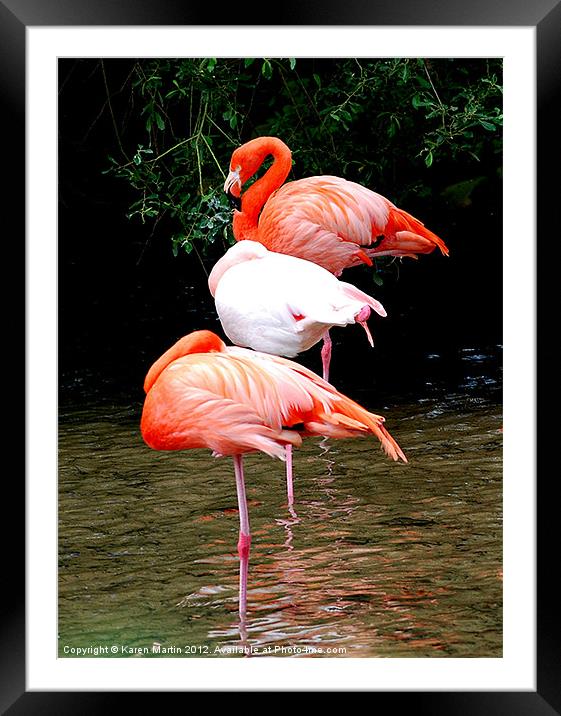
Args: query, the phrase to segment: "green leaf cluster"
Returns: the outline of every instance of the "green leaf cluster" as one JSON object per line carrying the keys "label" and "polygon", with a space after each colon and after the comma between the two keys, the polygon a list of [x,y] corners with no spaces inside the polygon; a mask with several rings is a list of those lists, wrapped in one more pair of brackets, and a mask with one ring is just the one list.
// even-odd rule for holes
{"label": "green leaf cluster", "polygon": [[222,189],[232,150],[254,136],[270,134],[281,137],[293,151],[294,167],[292,179],[318,174],[335,174],[358,182],[398,202],[414,192],[422,196],[436,171],[445,175],[453,167],[473,165],[483,160],[492,171],[500,169],[502,141],[502,67],[500,59],[394,58],[371,59],[245,58],[197,58],[193,59],[146,59],[135,61],[123,91],[127,93],[130,118],[109,159],[107,172],[127,182],[135,197],[128,210],[129,218],[156,226],[163,220],[173,253],[197,251],[202,256],[218,238],[226,246],[233,242],[231,227],[232,213]]}

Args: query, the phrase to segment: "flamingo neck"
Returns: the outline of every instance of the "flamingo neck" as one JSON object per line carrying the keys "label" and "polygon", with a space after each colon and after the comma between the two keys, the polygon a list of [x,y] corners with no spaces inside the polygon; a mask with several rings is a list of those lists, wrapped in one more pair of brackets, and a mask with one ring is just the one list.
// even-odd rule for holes
{"label": "flamingo neck", "polygon": [[262,137],[256,145],[255,150],[259,160],[258,169],[268,156],[272,154],[273,162],[265,174],[254,182],[241,196],[242,205],[241,210],[234,213],[233,226],[234,236],[238,241],[244,239],[257,240],[259,215],[264,205],[273,192],[277,190],[287,178],[292,166],[291,151],[282,141],[274,137]]}

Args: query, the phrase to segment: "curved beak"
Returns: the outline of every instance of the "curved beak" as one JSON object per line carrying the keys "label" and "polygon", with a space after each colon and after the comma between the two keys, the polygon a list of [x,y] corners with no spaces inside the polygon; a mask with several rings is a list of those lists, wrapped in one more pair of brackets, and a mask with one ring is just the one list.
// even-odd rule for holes
{"label": "curved beak", "polygon": [[224,191],[227,195],[231,205],[238,210],[241,210],[241,181],[238,171],[230,171],[225,181],[224,187]]}

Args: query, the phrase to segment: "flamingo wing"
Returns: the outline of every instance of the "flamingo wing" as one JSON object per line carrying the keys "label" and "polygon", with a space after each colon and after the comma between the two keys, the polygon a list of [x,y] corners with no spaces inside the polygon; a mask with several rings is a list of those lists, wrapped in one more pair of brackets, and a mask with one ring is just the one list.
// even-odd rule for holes
{"label": "flamingo wing", "polygon": [[[281,391],[285,400],[286,420],[285,425],[304,424],[304,434],[325,435],[338,438],[353,437],[370,433],[378,438],[385,453],[394,460],[408,461],[400,447],[384,426],[385,417],[371,413],[354,401],[340,393],[329,383],[305,367],[282,357],[235,347],[227,347],[226,352],[244,362],[259,363],[266,367],[266,373]],[[295,395],[304,395],[308,398],[303,404],[293,401]]]}
{"label": "flamingo wing", "polygon": [[372,264],[371,256],[395,255],[415,257],[417,253],[428,253],[438,246],[446,255],[448,251],[443,241],[427,229],[419,220],[399,209],[386,198],[356,183],[334,176],[316,176],[287,183],[272,195],[266,203],[260,216],[258,233],[259,239],[270,250],[293,255],[318,263],[336,274],[345,268],[363,263]]}

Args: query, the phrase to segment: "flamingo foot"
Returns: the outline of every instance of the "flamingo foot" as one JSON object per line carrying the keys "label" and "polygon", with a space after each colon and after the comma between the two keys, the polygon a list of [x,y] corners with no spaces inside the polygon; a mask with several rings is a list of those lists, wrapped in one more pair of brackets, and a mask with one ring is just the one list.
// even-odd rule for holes
{"label": "flamingo foot", "polygon": [[360,311],[356,314],[355,319],[356,322],[360,323],[364,322],[368,320],[371,314],[371,310],[369,306],[368,305],[364,305]]}
{"label": "flamingo foot", "polygon": [[368,326],[367,321],[371,314],[371,310],[369,306],[365,305],[355,316],[355,322],[361,325],[365,331],[369,342],[372,348],[374,345],[373,339]]}

